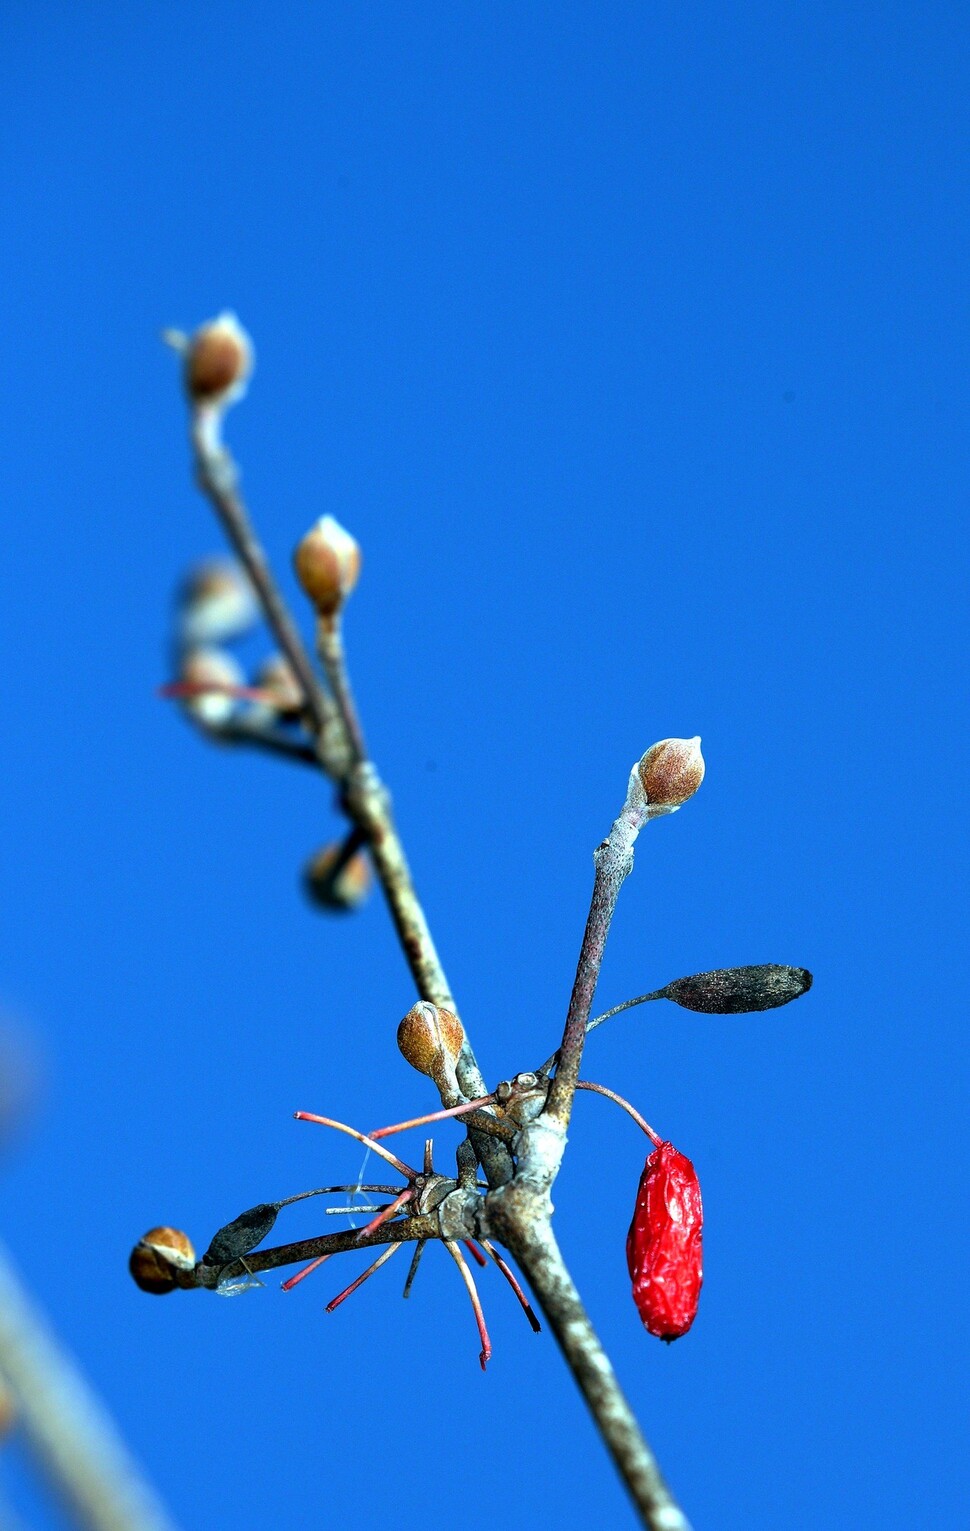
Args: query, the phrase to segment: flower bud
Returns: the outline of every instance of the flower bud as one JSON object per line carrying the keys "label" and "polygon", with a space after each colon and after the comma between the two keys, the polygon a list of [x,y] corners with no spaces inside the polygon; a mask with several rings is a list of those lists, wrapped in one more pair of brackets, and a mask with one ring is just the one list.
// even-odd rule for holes
{"label": "flower bud", "polygon": [[330,912],[345,913],[354,910],[366,900],[370,889],[371,877],[368,859],[364,852],[358,851],[334,874],[333,869],[343,848],[339,842],[326,846],[316,853],[306,865],[303,875],[304,886],[308,897],[313,904]]}
{"label": "flower bud", "polygon": [[294,556],[295,569],[301,586],[321,616],[334,616],[356,584],[361,567],[361,555],[358,543],[332,516],[325,515],[312,527],[297,546]]}
{"label": "flower bud", "polygon": [[243,396],[253,364],[253,352],[251,340],[231,312],[224,312],[215,319],[200,326],[189,339],[184,354],[184,374],[185,386],[191,400],[198,405],[217,405],[223,408]]}
{"label": "flower bud", "polygon": [[163,1226],[150,1229],[132,1250],[129,1262],[129,1270],[137,1285],[146,1292],[162,1295],[174,1290],[178,1284],[177,1272],[192,1270],[196,1262],[195,1252],[187,1235],[179,1230]]}
{"label": "flower bud", "polygon": [[184,655],[179,680],[187,686],[213,689],[209,690],[200,689],[199,694],[187,696],[183,704],[187,713],[205,727],[216,728],[226,723],[238,706],[238,701],[225,688],[245,686],[245,675],[238,663],[229,653],[213,647],[197,647]]}
{"label": "flower bud", "polygon": [[397,1035],[398,1046],[405,1059],[418,1071],[429,1076],[438,1084],[440,1076],[451,1078],[464,1041],[464,1032],[461,1022],[453,1012],[426,1001],[418,1001],[400,1022]]}
{"label": "flower bud", "polygon": [[655,814],[675,811],[695,793],[704,778],[705,766],[700,747],[700,736],[689,739],[665,739],[649,748],[639,762],[637,769],[648,807]]}
{"label": "flower bud", "polygon": [[211,559],[197,566],[189,575],[180,599],[179,641],[189,647],[226,642],[242,635],[254,625],[258,615],[258,606],[250,583],[236,563],[227,559]]}

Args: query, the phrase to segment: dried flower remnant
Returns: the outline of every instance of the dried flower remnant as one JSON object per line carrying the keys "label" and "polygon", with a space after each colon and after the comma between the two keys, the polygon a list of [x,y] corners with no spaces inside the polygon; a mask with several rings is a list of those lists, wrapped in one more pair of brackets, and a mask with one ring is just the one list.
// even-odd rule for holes
{"label": "dried flower remnant", "polygon": [[641,786],[646,797],[649,817],[672,812],[682,806],[699,788],[705,773],[705,765],[700,746],[700,736],[689,739],[670,738],[660,741],[649,748],[639,761],[637,769]]}
{"label": "dried flower remnant", "polygon": [[633,1298],[647,1331],[668,1343],[686,1333],[695,1319],[702,1282],[702,1233],[703,1213],[699,1183],[692,1163],[669,1142],[659,1141],[647,1159],[639,1185],[635,1210],[627,1241],[627,1265],[633,1285]]}
{"label": "dried flower remnant", "polygon": [[331,516],[325,515],[304,536],[294,552],[294,566],[300,585],[322,618],[334,618],[358,581],[361,564],[361,552],[357,541]]}
{"label": "dried flower remnant", "polygon": [[348,913],[358,908],[366,899],[370,890],[371,874],[367,856],[360,850],[346,858],[342,843],[334,843],[324,847],[311,858],[304,869],[303,880],[307,896],[314,905],[331,913]]}
{"label": "dried flower remnant", "polygon": [[695,1012],[718,1014],[748,1013],[782,1006],[798,998],[809,990],[813,981],[812,975],[807,969],[775,964],[763,964],[738,968],[715,970],[675,980],[657,994]]}
{"label": "dried flower remnant", "polygon": [[161,1296],[174,1290],[179,1284],[178,1273],[193,1270],[196,1263],[195,1251],[185,1232],[166,1226],[159,1226],[149,1230],[135,1246],[129,1260],[129,1270],[137,1285],[144,1291]]}

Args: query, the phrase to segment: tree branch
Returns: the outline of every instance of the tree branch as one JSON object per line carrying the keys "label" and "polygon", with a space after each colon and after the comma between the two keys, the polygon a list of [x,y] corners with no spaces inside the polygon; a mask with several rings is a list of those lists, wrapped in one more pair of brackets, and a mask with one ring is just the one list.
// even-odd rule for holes
{"label": "tree branch", "polygon": [[27,1295],[6,1253],[0,1248],[0,1371],[13,1393],[24,1432],[53,1486],[81,1524],[91,1531],[174,1531],[174,1526],[126,1448],[106,1410],[72,1361],[62,1352],[44,1320]]}
{"label": "tree branch", "polygon": [[594,853],[595,872],[593,893],[559,1052],[559,1059],[544,1114],[564,1131],[568,1128],[576,1082],[578,1078],[587,1028],[608,934],[620,887],[632,868],[634,843],[646,817],[646,804],[634,766],[625,803],[607,838]]}
{"label": "tree branch", "polygon": [[611,1364],[597,1336],[562,1257],[552,1228],[547,1194],[517,1177],[513,1185],[488,1196],[488,1222],[521,1267],[556,1337],[565,1358],[647,1531],[690,1531],[689,1523],[674,1499],[622,1391]]}

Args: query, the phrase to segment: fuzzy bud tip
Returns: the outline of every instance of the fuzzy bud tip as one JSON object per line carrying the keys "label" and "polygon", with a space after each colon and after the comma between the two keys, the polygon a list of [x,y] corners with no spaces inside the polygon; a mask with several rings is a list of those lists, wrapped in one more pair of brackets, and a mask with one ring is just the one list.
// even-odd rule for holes
{"label": "fuzzy bud tip", "polygon": [[309,530],[298,545],[294,554],[295,571],[302,588],[321,616],[329,617],[336,614],[357,583],[361,565],[361,553],[357,541],[331,516],[325,515]]}
{"label": "fuzzy bud tip", "polygon": [[695,793],[703,780],[705,768],[699,735],[689,739],[670,738],[659,742],[650,747],[642,757],[637,768],[641,785],[646,797],[648,808],[657,813],[674,812]]}
{"label": "fuzzy bud tip", "polygon": [[200,326],[190,338],[184,351],[184,375],[186,391],[195,404],[225,406],[239,399],[244,393],[253,365],[253,348],[249,337],[239,324],[234,314],[227,312]]}
{"label": "fuzzy bud tip", "polygon": [[194,1249],[185,1232],[169,1227],[163,1226],[150,1229],[135,1246],[129,1260],[130,1273],[141,1290],[158,1295],[163,1295],[175,1289],[178,1284],[178,1273],[192,1269],[197,1262]]}
{"label": "fuzzy bud tip", "polygon": [[397,1038],[399,1049],[407,1061],[418,1071],[433,1078],[445,1067],[454,1068],[464,1041],[464,1032],[461,1022],[453,1012],[426,1001],[419,1001],[408,1012],[399,1024]]}

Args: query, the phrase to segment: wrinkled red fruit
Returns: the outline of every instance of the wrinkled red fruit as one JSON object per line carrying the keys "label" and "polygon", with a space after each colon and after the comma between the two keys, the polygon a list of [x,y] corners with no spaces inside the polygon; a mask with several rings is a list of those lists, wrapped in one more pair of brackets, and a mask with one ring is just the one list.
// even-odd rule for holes
{"label": "wrinkled red fruit", "polygon": [[646,1330],[668,1343],[687,1332],[696,1315],[702,1279],[702,1200],[697,1175],[691,1162],[666,1141],[649,1153],[640,1182],[634,1216],[627,1239],[627,1263],[633,1286],[633,1297]]}

